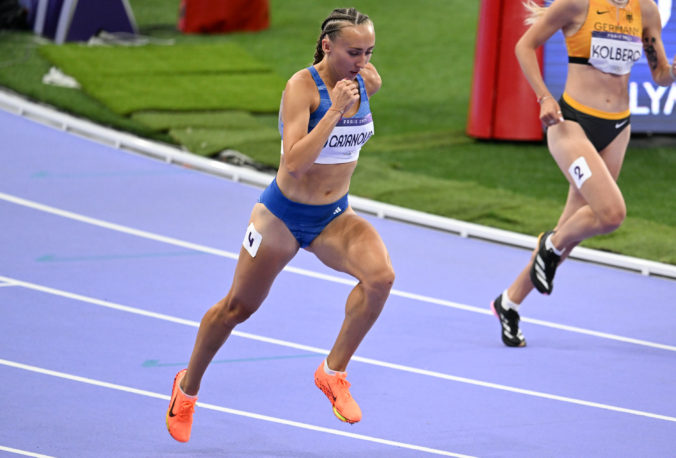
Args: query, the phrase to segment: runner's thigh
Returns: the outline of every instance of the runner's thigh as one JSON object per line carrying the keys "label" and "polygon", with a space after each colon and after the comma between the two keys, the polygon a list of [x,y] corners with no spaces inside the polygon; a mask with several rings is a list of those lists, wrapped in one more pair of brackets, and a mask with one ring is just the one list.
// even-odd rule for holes
{"label": "runner's thigh", "polygon": [[580,125],[571,121],[565,121],[555,126],[549,128],[548,139],[549,148],[557,164],[566,178],[577,190],[594,211],[603,211],[610,207],[623,204],[623,199],[619,189],[605,162],[585,135]]}
{"label": "runner's thigh", "polygon": [[366,277],[380,274],[384,271],[391,270],[390,260],[384,243],[374,227],[350,208],[330,223],[307,249],[312,252],[326,265],[336,270],[348,273],[361,281],[365,281]]}
{"label": "runner's thigh", "polygon": [[254,207],[242,245],[232,287],[232,293],[241,300],[256,306],[265,298],[274,280],[279,273],[295,255],[299,248],[299,244],[283,222],[271,213],[264,205],[257,203]]}

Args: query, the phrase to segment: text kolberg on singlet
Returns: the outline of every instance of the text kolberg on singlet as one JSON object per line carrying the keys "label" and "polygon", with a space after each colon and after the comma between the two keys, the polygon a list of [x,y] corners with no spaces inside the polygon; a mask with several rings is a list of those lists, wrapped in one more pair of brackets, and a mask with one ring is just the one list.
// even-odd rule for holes
{"label": "text kolberg on singlet", "polygon": [[625,74],[629,72],[633,63],[639,60],[642,54],[642,44],[639,37],[620,33],[594,31],[592,34],[589,62],[594,66],[605,72],[617,74]]}

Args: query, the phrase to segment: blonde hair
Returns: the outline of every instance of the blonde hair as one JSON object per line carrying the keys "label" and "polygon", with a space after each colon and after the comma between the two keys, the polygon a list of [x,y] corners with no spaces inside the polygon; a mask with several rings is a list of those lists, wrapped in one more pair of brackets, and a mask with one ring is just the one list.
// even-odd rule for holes
{"label": "blonde hair", "polygon": [[522,3],[527,11],[526,18],[524,19],[524,23],[529,26],[535,23],[539,17],[543,15],[545,11],[546,7],[540,5],[533,0],[526,0]]}

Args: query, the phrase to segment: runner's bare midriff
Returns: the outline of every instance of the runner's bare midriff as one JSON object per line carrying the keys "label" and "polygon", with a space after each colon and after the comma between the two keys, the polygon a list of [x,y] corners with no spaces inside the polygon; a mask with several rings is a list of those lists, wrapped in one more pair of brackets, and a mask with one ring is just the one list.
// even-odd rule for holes
{"label": "runner's bare midriff", "polygon": [[287,198],[296,202],[312,205],[321,205],[333,203],[346,194],[349,189],[351,177],[357,165],[357,161],[339,164],[313,164],[311,168],[299,177],[295,177],[284,170],[284,161],[283,157],[277,177],[277,182],[280,189]]}
{"label": "runner's bare midriff", "polygon": [[575,100],[591,108],[611,113],[615,113],[625,111],[629,106],[627,87],[628,75],[616,75],[604,73],[588,65],[576,64],[572,63],[568,65],[568,77],[565,90],[568,95]]}

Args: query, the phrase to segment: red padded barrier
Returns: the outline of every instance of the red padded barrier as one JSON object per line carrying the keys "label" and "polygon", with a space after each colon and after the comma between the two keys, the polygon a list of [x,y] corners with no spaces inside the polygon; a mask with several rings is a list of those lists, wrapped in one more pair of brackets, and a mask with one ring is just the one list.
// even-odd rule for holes
{"label": "red padded barrier", "polygon": [[179,14],[178,29],[184,33],[223,33],[235,31],[259,31],[269,27],[269,5],[268,0],[181,0]]}
{"label": "red padded barrier", "polygon": [[[542,140],[543,133],[539,117],[539,107],[531,88],[523,75],[514,52],[514,46],[527,28],[523,23],[525,11],[521,0],[481,0],[470,105],[469,109],[467,134],[474,137],[489,139],[520,140]],[[538,58],[542,66],[542,47],[538,51]]]}
{"label": "red padded barrier", "polygon": [[496,44],[499,38],[501,4],[504,0],[481,0],[480,5],[472,83],[472,87],[469,108],[467,134],[479,138],[492,138],[493,126],[493,116],[496,94],[494,90],[495,86],[498,57]]}

